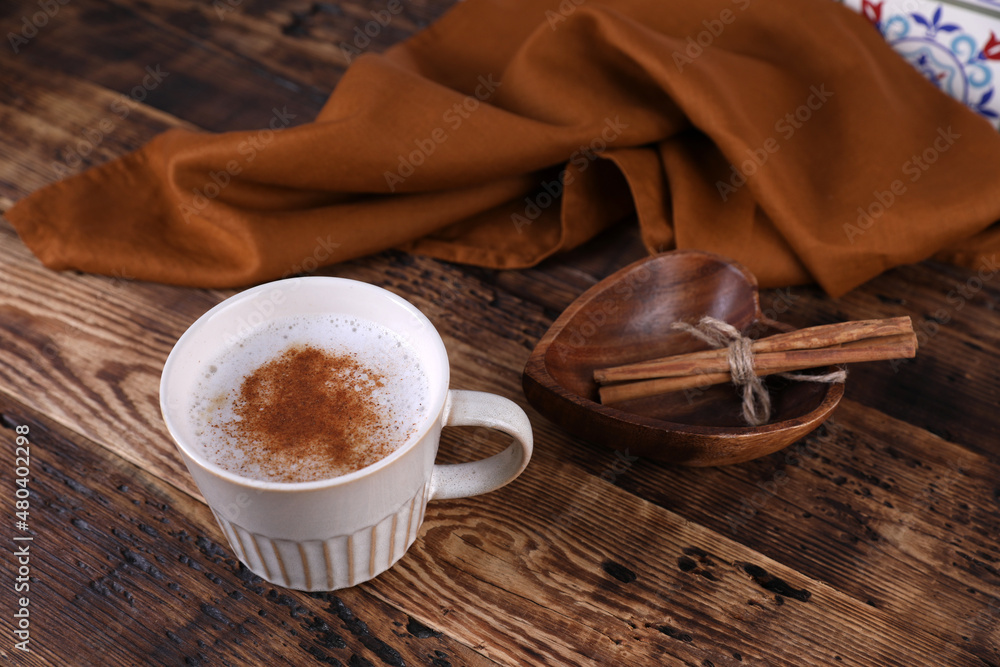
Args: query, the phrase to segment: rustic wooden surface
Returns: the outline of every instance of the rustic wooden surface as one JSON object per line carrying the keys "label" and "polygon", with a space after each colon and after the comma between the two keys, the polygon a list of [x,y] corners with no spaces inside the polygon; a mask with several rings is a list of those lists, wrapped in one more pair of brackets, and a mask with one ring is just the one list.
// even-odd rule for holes
{"label": "rustic wooden surface", "polygon": [[[0,225],[0,485],[7,514],[0,598],[0,657],[14,665],[722,665],[1000,665],[1000,430],[995,412],[1000,398],[999,274],[978,283],[973,273],[931,262],[894,270],[836,301],[809,287],[763,293],[764,313],[795,326],[910,314],[923,345],[916,360],[854,367],[845,399],[830,422],[791,448],[745,464],[702,470],[631,458],[626,441],[615,451],[574,439],[528,408],[536,433],[536,456],[521,479],[481,498],[433,503],[418,541],[398,565],[371,583],[325,596],[274,589],[239,566],[175,453],[157,410],[157,382],[166,353],[188,324],[232,291],[184,289],[136,282],[125,273],[108,277],[43,270],[4,220]],[[69,0],[15,54],[6,39],[0,53],[0,210],[41,185],[125,153],[168,127],[183,125],[216,131],[264,126],[277,105],[305,120],[315,115],[347,64],[340,49],[383,3],[321,3],[251,0]],[[530,351],[556,316],[588,286],[642,255],[633,230],[621,229],[533,270],[497,273],[391,252],[319,271],[380,284],[415,302],[441,330],[452,358],[454,387],[498,392],[525,405],[519,376]],[[15,427],[28,426],[31,444],[31,653],[14,649]],[[434,20],[451,2],[410,0],[365,50],[381,50]],[[447,432],[439,459],[455,462],[495,451],[501,443],[472,430]],[[122,119],[109,110],[157,64],[169,75]],[[15,33],[41,9],[37,1],[20,0],[0,6],[0,26]],[[74,147],[109,114],[114,126],[78,161]]]}

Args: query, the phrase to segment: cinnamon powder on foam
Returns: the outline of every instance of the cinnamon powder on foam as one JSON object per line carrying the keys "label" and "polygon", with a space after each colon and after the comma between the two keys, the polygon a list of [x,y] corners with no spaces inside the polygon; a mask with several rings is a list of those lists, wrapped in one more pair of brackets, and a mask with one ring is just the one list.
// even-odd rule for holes
{"label": "cinnamon powder on foam", "polygon": [[245,458],[242,469],[233,471],[256,479],[262,475],[271,481],[289,482],[310,481],[343,475],[371,464],[390,454],[409,434],[384,416],[374,393],[385,387],[385,377],[374,369],[358,361],[354,354],[334,354],[309,345],[293,345],[277,357],[257,368],[243,380],[233,405],[235,418],[219,426],[232,442],[242,450]]}

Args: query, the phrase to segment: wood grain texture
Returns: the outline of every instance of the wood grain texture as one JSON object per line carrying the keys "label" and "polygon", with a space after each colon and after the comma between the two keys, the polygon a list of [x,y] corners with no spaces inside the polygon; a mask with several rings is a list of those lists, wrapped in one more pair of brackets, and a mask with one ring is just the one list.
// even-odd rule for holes
{"label": "wood grain texture", "polygon": [[[919,627],[969,651],[989,664],[997,663],[1000,634],[1000,597],[994,572],[1000,552],[989,528],[998,519],[997,464],[847,400],[830,423],[788,450],[738,466],[692,472],[648,462],[616,480],[623,489],[673,511],[824,582],[860,602],[892,614],[896,625],[906,628]],[[572,459],[598,475],[602,469],[580,454]]]}
{"label": "wood grain texture", "polygon": [[28,66],[19,58],[3,62],[3,76],[0,80],[0,121],[5,129],[4,140],[0,145],[0,196],[15,200],[42,186],[125,154],[171,127],[194,127],[169,115],[139,103],[128,95],[122,95],[55,70]]}
{"label": "wood grain texture", "polygon": [[174,289],[116,278],[45,272],[39,284],[40,265],[17,239],[7,222],[0,229],[5,241],[0,246],[5,279],[0,290],[0,345],[3,349],[5,362],[0,370],[0,380],[7,391],[53,419],[108,446],[118,454],[183,489],[196,492],[166,433],[159,411],[158,379],[168,352],[183,330],[203,312],[225,297],[208,291]]}
{"label": "wood grain texture", "polygon": [[[275,106],[287,106],[289,112],[297,115],[296,124],[314,116],[321,107],[329,91],[317,89],[278,76],[249,60],[141,12],[131,3],[101,2],[97,0],[75,0],[64,5],[13,58],[26,67],[56,70],[107,88],[115,93],[130,95],[149,75],[147,67],[165,74],[155,86],[150,78],[146,93],[137,93],[143,103],[209,130],[223,131],[265,127]],[[32,15],[37,9],[37,3],[19,2],[5,8],[4,23],[18,24],[20,15]],[[9,51],[3,54],[6,60],[12,57]]]}
{"label": "wood grain texture", "polygon": [[[957,570],[952,573],[955,584],[942,590],[935,571],[942,546],[936,532],[943,525],[912,528],[915,520],[904,512],[923,513],[929,511],[919,503],[907,503],[907,495],[928,498],[935,482],[934,475],[908,480],[893,499],[868,499],[866,509],[856,509],[858,493],[878,477],[877,467],[870,467],[866,461],[843,465],[859,482],[858,489],[846,482],[847,476],[829,471],[819,475],[825,482],[818,500],[798,507],[818,491],[816,486],[781,485],[782,494],[767,494],[768,482],[774,482],[777,469],[755,480],[753,471],[763,464],[753,461],[745,474],[742,466],[724,468],[718,474],[686,476],[678,469],[665,467],[661,469],[649,462],[634,464],[653,471],[640,476],[637,469],[621,475],[614,473],[625,461],[611,452],[572,441],[536,416],[534,421],[540,446],[528,473],[510,489],[532,484],[532,488],[519,499],[507,500],[506,491],[462,504],[458,511],[438,510],[434,504],[429,513],[425,539],[418,543],[417,552],[436,535],[448,535],[456,529],[468,536],[457,543],[450,535],[432,552],[424,554],[426,563],[439,563],[447,553],[458,563],[474,557],[467,573],[438,573],[433,587],[444,586],[447,577],[465,582],[450,590],[447,596],[468,613],[490,604],[508,604],[522,613],[517,601],[523,597],[529,582],[510,580],[510,568],[528,550],[537,549],[554,521],[549,539],[558,553],[548,555],[540,564],[520,565],[529,577],[538,576],[536,571],[554,571],[564,578],[561,583],[578,596],[589,586],[576,580],[585,565],[566,560],[555,570],[564,550],[581,551],[588,554],[590,569],[606,561],[621,562],[627,552],[642,562],[658,562],[663,553],[674,554],[675,560],[685,556],[683,549],[693,546],[709,552],[707,545],[731,538],[748,544],[753,548],[731,562],[759,563],[755,551],[793,565],[795,570],[844,592],[857,604],[865,605],[872,597],[872,579],[888,614],[900,614],[884,622],[890,629],[880,629],[878,635],[882,636],[898,625],[927,635],[929,642],[954,624],[954,618],[962,618],[979,633],[978,642],[972,645],[981,654],[988,655],[990,643],[996,635],[996,623],[991,612],[998,593],[987,578],[969,587],[978,591],[978,599],[956,583],[976,572],[990,572],[978,568],[977,562],[991,569],[989,558],[995,558],[996,547],[981,538],[953,556],[967,562],[967,571]],[[336,267],[327,272],[381,283],[414,302],[431,316],[444,335],[453,361],[455,386],[488,390],[515,397],[521,365],[527,356],[532,336],[536,336],[547,320],[541,310],[468,279],[462,282],[460,268],[431,260],[391,253],[383,256]],[[179,466],[159,423],[150,415],[144,421],[131,414],[129,404],[105,401],[97,406],[113,406],[116,416],[103,422],[94,422],[93,431],[103,443],[127,457],[136,457],[134,445],[123,447],[122,436],[136,442],[161,442],[139,464],[182,487],[191,486],[186,474]],[[141,348],[140,340],[150,343],[149,330],[163,329],[165,323],[142,322],[140,313],[153,311],[171,289],[123,281],[119,286],[103,286],[115,296],[125,300],[128,309],[141,325],[134,329],[118,327],[111,342],[95,338],[96,348],[82,348],[67,366],[83,365],[87,358],[115,356],[131,368],[142,368],[143,361],[131,361],[132,349]],[[515,656],[537,651],[544,656],[543,645],[565,636],[566,629],[557,626],[549,630],[552,635],[527,648],[511,638],[486,633],[486,627],[494,622],[488,617],[475,622],[460,615],[449,614],[435,620],[453,636],[458,636],[471,645],[495,646],[489,657],[508,663],[516,662]],[[623,523],[650,535],[677,532],[677,526],[692,520],[717,532],[691,539],[691,545],[672,544],[669,549],[659,544],[640,553],[622,551],[622,544],[633,544],[631,537],[622,537]],[[615,498],[615,513],[606,517],[592,516],[610,503],[607,493],[616,493],[599,480],[602,475],[613,479],[635,496],[633,503],[642,498],[673,510],[679,497],[683,499],[683,520],[676,517],[665,519],[650,509],[620,508]],[[865,529],[866,512],[884,512],[887,531],[896,538],[909,537],[911,530],[929,536],[917,554],[907,550],[889,551]],[[886,441],[895,443],[894,455],[902,457],[906,446],[932,449],[940,446],[939,439],[918,429],[907,429],[905,424],[893,425],[884,431]],[[504,548],[511,553],[508,557],[500,557],[501,545],[492,546],[495,557],[484,561],[478,553],[466,554],[464,545],[476,545],[475,533],[501,528],[507,535]],[[490,453],[495,446],[487,442],[460,443],[455,435],[445,438],[442,453],[444,460],[462,460]],[[179,334],[186,322],[220,298],[222,294],[185,290],[175,291],[200,298],[178,302],[169,310],[191,312],[173,324]],[[399,599],[399,592],[422,584],[429,574],[421,570],[385,589],[376,583],[377,594],[408,610],[419,604],[410,597]],[[65,420],[80,427],[85,421],[88,412],[72,405],[86,397],[75,396],[72,383],[59,391],[38,392],[38,401],[58,396],[65,405]],[[127,393],[134,395],[148,394],[147,403],[153,404],[158,357],[139,377]],[[957,505],[960,501],[969,507],[981,507],[984,499],[991,498],[992,488],[985,481],[996,469],[992,464],[979,474],[985,482],[956,504],[953,513],[962,514]],[[529,536],[512,533],[517,523],[507,518],[508,507],[531,507],[535,513]],[[88,319],[114,316],[106,306],[98,313],[63,307],[61,316],[73,320],[72,328],[83,329]],[[801,515],[830,517],[796,543],[773,542],[775,537],[787,531],[801,532],[811,525]],[[769,654],[761,647],[739,643],[746,655],[759,655],[778,664],[799,664],[789,655]],[[52,380],[45,377],[32,378],[31,367],[38,364],[27,353],[23,366],[25,375],[24,394],[31,394],[31,384],[51,386]],[[868,436],[881,417],[871,418],[845,439],[849,444]],[[68,283],[62,290],[78,289],[91,280],[103,284],[109,280],[85,276],[64,276]],[[910,612],[912,604],[933,593],[936,601],[935,609],[915,615]],[[604,539],[585,546],[559,544],[566,539],[582,539],[577,530],[589,536],[601,535]],[[975,524],[983,533],[996,524],[996,511],[979,515]],[[423,618],[435,618],[433,614],[440,611],[437,601],[424,589],[422,599],[433,603],[420,611]],[[576,607],[578,602],[564,597],[572,594],[557,587],[554,592],[546,589],[545,594]],[[80,373],[91,373],[83,384],[93,387],[100,386],[102,379],[98,373],[84,369]],[[961,626],[945,632],[945,638],[961,647]],[[956,461],[982,459],[953,445]],[[554,489],[564,489],[553,500],[551,509],[540,503]],[[557,616],[568,613],[553,601],[544,606]],[[567,649],[561,659],[570,664],[583,659]],[[485,588],[472,589],[476,580],[485,576],[494,577]],[[85,303],[94,297],[79,295],[65,299],[67,303]],[[749,501],[754,510],[749,519],[741,512],[743,499]],[[835,453],[837,459],[850,459],[851,448],[842,444],[843,451]],[[787,509],[782,499],[786,489],[797,506]],[[626,650],[620,656],[615,650],[606,654],[608,661],[633,655]],[[541,617],[527,620],[536,634],[540,632]],[[118,423],[134,424],[135,433],[123,434]],[[849,655],[848,664],[867,664],[861,655]],[[890,453],[884,453],[885,466],[899,465]],[[565,461],[573,461],[581,470],[566,472]],[[792,480],[803,473],[793,466],[786,475]],[[479,622],[480,634],[463,634],[469,626],[475,627]],[[159,468],[171,462],[176,469],[170,475]],[[676,490],[677,498],[662,496],[664,488]],[[848,619],[826,619],[826,624],[843,625]],[[26,331],[22,327],[16,340],[11,333],[11,340],[24,341]],[[786,453],[777,453],[772,463],[779,465]],[[821,642],[820,638],[805,636],[802,643]],[[160,355],[164,357],[170,342],[163,340]],[[755,504],[762,502],[762,488],[756,484],[763,484],[764,509],[757,510]],[[884,501],[899,507],[899,512],[890,512]],[[886,582],[905,581],[907,586],[893,587]],[[536,600],[542,593],[531,588],[530,598]],[[587,645],[599,639],[596,635],[583,635],[588,637]],[[945,493],[956,485],[953,479],[946,484]],[[513,624],[508,631],[516,637],[518,625]],[[712,637],[723,629],[716,627],[707,633]],[[958,652],[953,664],[964,664]],[[766,563],[761,566],[770,573],[774,566]],[[588,480],[597,487],[585,492]],[[636,524],[636,516],[647,515],[643,522]],[[669,572],[668,564],[660,563],[657,567]],[[44,406],[49,411],[58,412],[51,403]],[[824,450],[824,461],[835,460]],[[385,576],[391,582],[397,575],[391,572]],[[930,652],[936,644],[930,642],[925,649]],[[733,475],[746,478],[736,484]],[[709,615],[707,611],[700,611],[696,618]],[[633,486],[632,480],[640,480],[645,484]],[[67,347],[69,353],[78,348],[75,344]],[[894,476],[887,484],[899,484]],[[95,332],[101,324],[90,323]],[[444,624],[445,620],[454,620],[456,625]],[[702,497],[703,508],[694,502]],[[506,600],[501,603],[487,603],[491,600]],[[852,620],[855,609],[846,613]],[[885,649],[887,655],[893,654],[890,647]],[[712,659],[709,651],[703,659]],[[896,443],[902,436],[905,444]],[[944,650],[938,644],[934,651]],[[119,316],[119,325],[126,318]],[[864,541],[869,538],[875,546]],[[866,627],[873,621],[865,620]]]}
{"label": "wood grain texture", "polygon": [[[749,664],[836,664],[838,655],[847,664],[971,664],[974,658],[954,644],[869,605],[776,564],[691,521],[593,477],[581,480],[574,465],[543,452],[526,475],[493,498],[457,502],[454,511],[439,505],[416,549],[421,553],[444,552],[434,560],[436,572],[414,571],[415,560],[391,572],[375,587],[389,599],[415,605],[432,590],[446,589],[463,604],[440,616],[440,623],[456,622],[471,629],[508,612],[505,591],[514,590],[534,603],[528,618],[535,640],[528,648],[536,664],[703,664],[733,664],[732,652],[740,653]],[[516,496],[503,503],[532,509],[516,517],[490,516],[490,507],[504,495]],[[512,644],[505,654],[488,654],[507,664],[515,663],[526,647]],[[628,479],[644,477],[645,464],[639,463],[612,476]],[[623,468],[621,459],[609,454],[600,464],[605,473]],[[783,634],[778,646],[761,638],[773,631]],[[568,654],[581,643],[589,649],[586,657]],[[988,645],[981,636],[975,645],[986,657]],[[855,643],[844,638],[863,635],[866,641]],[[860,562],[855,572],[863,574],[867,564]],[[514,633],[518,621],[506,619]],[[572,488],[572,494],[554,490]]]}
{"label": "wood grain texture", "polygon": [[[236,562],[207,507],[159,480],[0,394],[0,434],[5,446],[13,442],[15,426],[28,426],[30,446],[31,533],[32,574],[29,591],[33,635],[26,655],[5,643],[0,654],[17,665],[244,665],[255,664],[396,665],[493,664],[476,653],[358,587],[332,595],[276,589]],[[12,485],[12,469],[5,465],[0,480],[6,489]],[[5,638],[12,635],[9,613],[0,622]],[[4,567],[5,590],[11,590],[13,575]]]}
{"label": "wood grain texture", "polygon": [[996,456],[1000,433],[1000,422],[994,417],[1000,394],[996,361],[1000,356],[1000,330],[997,326],[997,314],[1000,309],[1000,266],[981,266],[986,280],[981,279],[978,272],[932,262],[898,268],[835,301],[824,297],[816,288],[791,288],[792,303],[782,317],[795,326],[880,316],[912,316],[920,349],[915,359],[897,363],[889,362],[855,367],[848,382],[847,396],[902,420],[985,454]]}
{"label": "wood grain texture", "polygon": [[[1000,599],[989,578],[964,588],[959,583],[975,572],[988,574],[997,548],[982,537],[958,553],[949,554],[966,567],[952,572],[953,585],[941,588],[937,573],[942,546],[936,534],[945,525],[912,527],[915,520],[904,512],[929,512],[919,499],[929,500],[941,471],[907,481],[896,498],[867,500],[866,509],[857,509],[858,497],[870,498],[864,491],[880,473],[866,461],[844,464],[844,469],[823,472],[824,488],[818,499],[804,504],[817,490],[815,486],[782,485],[782,494],[767,494],[785,454],[777,453],[772,463],[774,470],[753,476],[762,463],[753,461],[745,474],[742,466],[725,468],[718,474],[687,476],[672,467],[649,475],[625,474],[617,482],[631,493],[672,510],[682,498],[683,516],[749,546],[845,593],[861,604],[880,598],[888,613],[901,614],[892,621],[934,636],[949,627],[944,637],[961,647],[961,637],[980,635],[974,649],[986,657],[996,636],[995,601]],[[87,385],[92,392],[103,383],[99,369],[80,368],[87,381],[71,380],[65,387],[52,391],[53,379],[39,374],[37,352],[45,350],[42,340],[60,342],[57,334],[38,334],[34,352],[29,348],[10,383],[22,380],[24,395],[32,395],[32,385],[50,387],[46,392],[34,392],[42,407],[59,415],[54,399],[63,403],[63,419],[79,428],[91,420],[96,438],[127,458],[136,459],[138,443],[160,443],[137,461],[163,478],[190,490],[190,483],[166,439],[154,411],[142,420],[132,413],[132,404],[154,404],[158,365],[171,344],[170,335],[179,335],[186,323],[221,298],[223,294],[162,287],[96,277],[66,275],[59,290],[67,295],[57,305],[49,299],[46,313],[58,308],[69,329],[83,332],[90,328],[94,347],[80,347],[79,335],[59,355],[62,368],[84,365],[87,359],[114,357],[127,368],[146,369],[133,378],[135,384],[123,394],[132,396],[128,402],[118,402],[110,385],[105,391],[110,398],[89,406],[76,384]],[[378,282],[412,300],[430,315],[444,335],[453,361],[455,386],[493,391],[515,396],[519,374],[532,340],[547,322],[542,310],[467,278],[462,281],[460,268],[427,259],[392,253],[332,268],[327,272]],[[524,480],[543,475],[535,494],[544,495],[553,481],[545,481],[545,459],[552,455],[559,461],[572,460],[595,480],[622,463],[610,452],[578,444],[535,416],[538,440],[548,446],[550,455],[541,447]],[[542,517],[556,518],[554,537],[559,537],[559,516],[569,513],[571,523],[581,530],[604,530],[609,542],[597,544],[591,567],[615,554],[622,515],[601,529],[587,528],[593,508],[607,505],[606,491],[580,495],[585,478],[555,481],[556,488],[575,489],[577,506],[559,498],[555,509],[542,512]],[[902,435],[919,436],[915,441],[905,439],[882,457],[887,468],[899,465],[893,455],[910,462],[914,456],[905,449],[917,445],[932,450],[940,446],[939,438],[901,424],[892,424],[885,435],[887,442],[898,441]],[[928,536],[920,551],[887,550],[888,544],[866,530],[868,512],[883,512],[888,534],[909,544],[912,532]],[[959,503],[980,509],[994,491],[987,481],[996,472],[994,463],[978,474],[984,481],[953,508],[952,513],[961,516]],[[537,506],[538,497],[531,494],[521,501],[505,501],[501,491],[496,497],[502,504],[473,523],[479,531],[503,522],[504,506]],[[460,444],[452,437],[445,439],[443,455],[446,460],[482,456],[491,451],[489,443]],[[509,604],[523,595],[522,582],[497,590],[495,585],[476,593],[486,600],[507,595]],[[525,648],[513,642],[486,655],[510,663]],[[157,313],[167,292],[187,295],[168,309],[176,319],[173,323]],[[846,439],[849,444],[861,440],[882,417],[877,413]],[[979,515],[974,526],[986,535],[998,519],[995,511]],[[907,610],[933,592],[935,607],[915,616]],[[96,288],[111,295],[97,300],[101,307],[88,310],[81,305],[94,302],[95,294],[72,291]],[[492,645],[497,636],[461,635],[471,645]],[[507,578],[509,561],[493,560],[493,575]],[[470,502],[459,511],[475,516],[477,504],[494,500],[490,496]],[[9,339],[24,346],[26,318]],[[982,459],[955,445],[955,461]],[[824,451],[825,462],[853,456],[846,444],[833,458]],[[803,533],[795,544],[774,539],[785,532]],[[136,355],[136,349],[143,355],[151,343],[161,350],[155,360]],[[802,514],[827,518],[811,531]],[[644,529],[652,533],[663,531],[663,520],[657,517]],[[577,567],[565,562],[560,571],[570,582]],[[54,322],[38,317],[30,326],[52,328]],[[430,537],[438,514],[432,505],[427,532]],[[158,345],[149,333],[172,329]],[[456,543],[450,537],[440,552],[455,553]],[[465,607],[479,609],[484,602],[466,597]],[[779,664],[798,664],[788,656],[771,656]],[[714,537],[693,541],[700,550],[718,538]],[[476,565],[466,582],[485,575]],[[792,481],[803,472],[792,466],[787,474]],[[424,618],[431,618],[437,604],[421,611]],[[114,417],[103,415],[98,408],[112,406]],[[742,501],[747,500],[753,510],[748,520]],[[391,589],[411,588],[415,583],[408,580]],[[663,489],[674,489],[678,497],[663,497]],[[533,531],[542,536],[547,529],[543,521]],[[394,600],[410,610],[414,600]],[[957,485],[950,478],[945,487],[946,495]],[[783,498],[787,491],[795,505],[787,507]],[[520,543],[507,544],[515,554],[521,550]],[[865,664],[858,655],[846,664]],[[952,627],[956,618],[962,619],[966,627]],[[905,581],[908,585],[895,587],[885,582]],[[454,527],[452,513],[442,523]],[[440,560],[440,553],[426,556],[428,561]],[[463,620],[458,629],[448,628],[449,634],[467,626]],[[632,486],[632,480],[644,479],[645,484]],[[753,550],[742,557],[752,563]],[[115,314],[113,305],[130,315]],[[636,464],[657,469],[650,461]],[[857,478],[858,488],[844,480]],[[25,265],[33,261],[25,255],[20,259]],[[899,512],[891,512],[884,502],[892,504]],[[35,313],[42,313],[42,304],[35,304]],[[553,630],[553,637],[563,636],[561,630]],[[676,558],[685,555],[674,546]],[[97,335],[103,327],[114,331]],[[125,433],[119,424],[132,425]],[[427,574],[420,572],[414,577],[421,580]],[[748,655],[757,654],[742,644]],[[132,319],[134,327],[121,327]],[[746,477],[735,484],[732,477]],[[135,399],[145,392],[145,401]],[[533,629],[541,621],[532,619]],[[957,656],[953,664],[964,664]],[[576,581],[573,590],[584,585]]]}
{"label": "wood grain texture", "polygon": [[208,3],[185,0],[153,0],[132,9],[151,22],[177,29],[255,64],[259,69],[294,85],[328,93],[333,88],[348,65],[361,54],[380,52],[433,22],[452,4],[414,0],[400,2],[395,13],[387,11],[387,3],[347,3],[243,0],[224,0]]}
{"label": "wood grain texture", "polygon": [[[523,476],[508,487],[480,498],[432,503],[418,541],[398,565],[372,582],[331,596],[308,596],[259,583],[236,563],[174,450],[159,416],[157,386],[165,355],[186,326],[233,291],[184,289],[136,282],[124,274],[107,277],[45,271],[0,219],[0,442],[11,452],[12,424],[30,423],[33,440],[32,528],[37,534],[32,586],[38,652],[21,656],[0,642],[2,658],[19,665],[252,664],[329,665],[766,665],[1000,665],[1000,429],[995,414],[1000,395],[999,273],[985,265],[981,274],[931,262],[893,270],[835,301],[811,286],[761,292],[762,315],[798,327],[848,320],[911,316],[921,347],[915,360],[852,366],[845,399],[831,422],[790,448],[740,465],[711,469],[677,467],[634,456],[627,439],[604,448],[573,437],[532,410],[520,390],[523,365],[550,324],[581,292],[644,254],[633,222],[604,233],[581,248],[525,271],[489,271],[390,252],[318,271],[379,284],[415,303],[438,326],[451,356],[453,386],[507,395],[528,410],[536,434],[535,457]],[[218,131],[262,126],[279,103],[306,121],[315,114],[345,69],[345,44],[385,3],[236,0],[225,5],[191,0],[72,0],[18,53],[0,50],[0,208],[63,174],[120,156],[170,126]],[[412,0],[363,50],[380,51],[441,15],[452,2]],[[457,463],[500,451],[505,439],[480,428],[446,429],[438,460]],[[120,117],[114,110],[156,64],[171,74]],[[0,6],[0,24],[14,30],[38,3],[22,0]],[[13,489],[8,456],[0,473],[0,492]],[[0,588],[9,592],[11,570],[4,564]],[[9,638],[11,616],[3,612],[0,629]],[[114,125],[91,142],[105,118]]]}

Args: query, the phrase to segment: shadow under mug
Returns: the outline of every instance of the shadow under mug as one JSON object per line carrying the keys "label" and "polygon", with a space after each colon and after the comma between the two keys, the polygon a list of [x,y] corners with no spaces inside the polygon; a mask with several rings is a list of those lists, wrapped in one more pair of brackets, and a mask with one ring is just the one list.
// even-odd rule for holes
{"label": "shadow under mug", "polygon": [[[203,315],[181,336],[167,358],[161,378],[160,401],[164,421],[197,485],[212,510],[237,557],[253,572],[276,585],[307,591],[325,591],[349,587],[374,578],[401,558],[417,536],[429,500],[473,496],[495,490],[518,477],[532,455],[532,431],[526,414],[513,401],[488,393],[448,389],[450,369],[444,342],[427,317],[407,301],[379,287],[347,279],[317,276],[296,278],[264,284],[230,297]],[[191,415],[191,403],[198,381],[226,346],[237,344],[255,329],[276,318],[311,314],[336,314],[360,316],[384,326],[404,338],[419,356],[428,381],[430,407],[415,432],[390,455],[358,471],[329,479],[306,482],[272,482],[243,478],[209,461],[196,444],[195,433],[203,427]],[[484,460],[452,465],[434,465],[442,426],[484,426],[510,434],[514,441],[502,452]]]}

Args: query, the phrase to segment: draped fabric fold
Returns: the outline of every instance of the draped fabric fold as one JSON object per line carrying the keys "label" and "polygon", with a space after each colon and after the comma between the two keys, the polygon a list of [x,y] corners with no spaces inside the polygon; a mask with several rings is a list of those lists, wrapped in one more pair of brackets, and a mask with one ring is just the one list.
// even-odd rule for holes
{"label": "draped fabric fold", "polygon": [[6,214],[25,243],[50,269],[74,269],[191,286],[241,286],[395,247],[448,260],[497,268],[522,268],[584,242],[609,226],[637,216],[643,240],[652,253],[676,247],[715,251],[743,262],[767,287],[815,281],[837,296],[891,267],[935,255],[974,268],[995,261],[1000,237],[1000,134],[965,107],[944,95],[892,51],[866,20],[830,0],[560,0],[467,0],[420,34],[380,55],[361,55],[349,68],[315,121],[284,130],[280,107],[271,128],[217,135],[173,129],[131,154],[49,186],[20,201]]}

